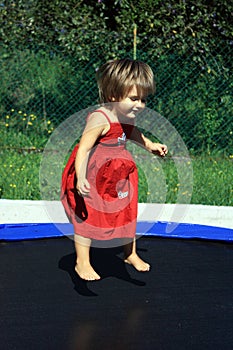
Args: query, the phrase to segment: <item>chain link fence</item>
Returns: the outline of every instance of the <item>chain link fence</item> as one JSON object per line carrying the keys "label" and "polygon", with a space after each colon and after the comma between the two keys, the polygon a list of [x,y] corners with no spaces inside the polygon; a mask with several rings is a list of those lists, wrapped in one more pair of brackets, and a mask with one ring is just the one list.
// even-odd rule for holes
{"label": "chain link fence", "polygon": [[[109,59],[124,57],[135,57],[148,63],[154,71],[157,89],[156,94],[149,98],[147,106],[151,110],[156,111],[173,125],[183,140],[194,161],[194,191],[186,194],[195,204],[232,205],[232,176],[233,142],[232,93],[233,87],[231,75],[232,68],[231,47],[224,44],[217,50],[206,51],[190,49],[190,52],[178,52],[170,47],[160,52],[141,40],[136,49],[123,48],[113,53],[89,48],[85,55],[75,56],[55,48],[39,48],[26,48],[22,50],[15,48],[5,51],[1,48],[0,65],[1,82],[0,87],[0,153],[3,158],[0,187],[0,198],[25,199],[40,199],[41,195],[38,182],[41,154],[54,131],[61,123],[74,114],[98,103],[98,94],[95,74],[98,67]],[[175,203],[181,186],[173,162],[168,160],[164,169],[168,188],[167,202]],[[139,185],[140,201],[163,202],[158,193],[161,184],[155,185],[150,195],[145,187],[146,180],[143,176]],[[153,130],[156,125],[151,125],[145,120],[143,131]],[[154,182],[160,172],[155,166],[151,175]],[[52,192],[59,193],[59,187],[54,190],[53,182],[50,186]],[[83,126],[84,121],[80,120],[77,131]]]}
{"label": "chain link fence", "polygon": [[[232,134],[233,130],[232,105],[232,87],[231,70],[232,64],[230,47],[224,46],[214,53],[199,52],[198,56],[194,52],[179,54],[168,48],[166,52],[154,55],[152,49],[145,46],[137,49],[137,58],[146,62],[152,67],[156,77],[157,93],[148,100],[148,107],[158,112],[172,123],[182,137],[189,150],[195,152],[201,152],[205,150],[232,153]],[[90,59],[81,59],[53,51],[39,50],[40,51],[26,49],[22,52],[16,49],[11,52],[2,52],[0,69],[2,81],[0,99],[1,130],[12,128],[16,131],[27,135],[35,124],[39,135],[41,131],[43,143],[54,128],[66,118],[78,111],[98,103],[98,95],[95,77],[95,72],[99,65],[105,62],[102,53],[96,51],[90,52]],[[120,57],[133,56],[128,52],[122,51]]]}

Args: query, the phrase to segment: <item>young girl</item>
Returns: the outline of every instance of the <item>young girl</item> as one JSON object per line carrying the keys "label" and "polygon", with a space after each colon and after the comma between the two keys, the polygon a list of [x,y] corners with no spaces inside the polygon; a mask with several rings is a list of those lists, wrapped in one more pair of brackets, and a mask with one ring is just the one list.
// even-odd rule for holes
{"label": "young girl", "polygon": [[125,262],[132,265],[139,271],[149,271],[150,265],[139,257],[136,251],[136,242],[135,237],[136,227],[138,194],[137,187],[138,181],[137,168],[130,153],[126,149],[126,140],[129,139],[151,152],[163,157],[168,153],[166,145],[152,142],[142,134],[135,125],[135,117],[145,106],[147,96],[154,92],[154,79],[152,70],[148,65],[140,61],[128,59],[121,59],[106,63],[97,71],[97,81],[101,103],[101,107],[90,114],[87,119],[85,128],[80,141],[75,147],[64,170],[62,178],[61,199],[67,214],[74,227],[74,240],[77,257],[75,269],[80,278],[87,280],[99,280],[100,276],[91,265],[90,256],[90,248],[93,241],[106,241],[114,239],[123,239]]}

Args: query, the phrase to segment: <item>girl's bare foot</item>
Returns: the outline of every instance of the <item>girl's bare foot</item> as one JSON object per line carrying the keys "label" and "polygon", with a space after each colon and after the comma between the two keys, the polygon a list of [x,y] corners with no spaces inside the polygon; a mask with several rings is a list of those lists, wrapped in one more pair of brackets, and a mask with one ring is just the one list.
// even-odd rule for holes
{"label": "girl's bare foot", "polygon": [[135,269],[141,272],[145,272],[150,270],[150,265],[141,259],[136,253],[133,253],[129,255],[124,261],[129,264],[134,266]]}
{"label": "girl's bare foot", "polygon": [[100,277],[95,271],[89,263],[77,263],[75,267],[75,270],[77,274],[78,274],[80,278],[84,280],[89,281],[99,280],[100,278]]}

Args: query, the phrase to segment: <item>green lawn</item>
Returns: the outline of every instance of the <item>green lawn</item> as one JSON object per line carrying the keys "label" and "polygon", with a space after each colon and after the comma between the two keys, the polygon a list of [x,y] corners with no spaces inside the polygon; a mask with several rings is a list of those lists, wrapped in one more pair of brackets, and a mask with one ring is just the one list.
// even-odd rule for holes
{"label": "green lawn", "polygon": [[[170,156],[165,160],[161,160],[148,154],[149,155],[136,155],[135,157],[139,170],[139,202],[172,203],[186,203],[210,205],[225,206],[233,206],[232,175],[233,171],[233,159],[231,158],[204,156],[191,157],[189,160],[184,162],[184,169],[180,172],[175,161]],[[0,170],[0,190],[1,198],[8,199],[22,199],[41,200],[41,196],[39,176],[43,154],[36,149],[24,149],[18,150],[2,148],[1,151],[2,164]],[[56,176],[53,165],[51,163],[51,179],[55,179],[46,185],[46,199],[59,199],[59,185],[60,175]],[[193,177],[186,177],[186,166],[190,173],[193,168]]]}

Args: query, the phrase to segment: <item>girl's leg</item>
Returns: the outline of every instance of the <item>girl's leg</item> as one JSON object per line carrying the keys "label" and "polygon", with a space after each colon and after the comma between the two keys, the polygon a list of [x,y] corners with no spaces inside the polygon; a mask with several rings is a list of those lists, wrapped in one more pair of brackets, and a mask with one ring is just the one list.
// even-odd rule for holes
{"label": "girl's leg", "polygon": [[136,240],[134,237],[133,241],[131,241],[125,244],[124,247],[125,262],[129,264],[133,265],[136,270],[144,272],[150,270],[150,265],[141,259],[138,255],[136,251]]}
{"label": "girl's leg", "polygon": [[87,238],[75,234],[74,236],[75,248],[77,257],[75,269],[80,278],[90,281],[91,280],[99,280],[100,276],[97,274],[93,268],[90,263],[90,250],[91,240]]}

